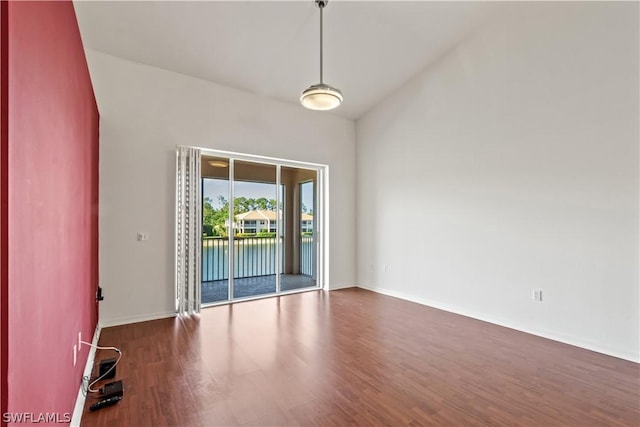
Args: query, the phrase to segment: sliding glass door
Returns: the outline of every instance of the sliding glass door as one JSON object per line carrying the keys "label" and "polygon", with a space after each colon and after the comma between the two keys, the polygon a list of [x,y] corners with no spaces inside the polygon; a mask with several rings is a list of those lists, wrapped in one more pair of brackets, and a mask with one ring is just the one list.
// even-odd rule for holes
{"label": "sliding glass door", "polygon": [[289,162],[263,161],[253,158],[217,155],[203,153],[201,166],[202,174],[202,232],[202,304],[216,304],[257,297],[317,288],[322,286],[318,276],[321,259],[320,242],[318,238],[319,224],[319,201],[317,188],[321,171],[314,165],[308,168],[293,166]]}

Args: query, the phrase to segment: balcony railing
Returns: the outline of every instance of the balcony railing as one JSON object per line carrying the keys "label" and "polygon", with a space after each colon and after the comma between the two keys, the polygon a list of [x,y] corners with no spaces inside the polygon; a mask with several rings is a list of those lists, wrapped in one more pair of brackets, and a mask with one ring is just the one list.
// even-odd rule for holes
{"label": "balcony railing", "polygon": [[306,276],[313,277],[314,273],[313,269],[314,265],[314,247],[313,243],[314,239],[313,236],[301,236],[300,241],[300,270],[301,274]]}
{"label": "balcony railing", "polygon": [[[233,244],[234,252],[234,265],[233,278],[242,278],[271,275],[276,274],[276,252],[277,248],[276,237],[236,237]],[[202,238],[202,281],[226,280],[229,276],[229,243],[228,238]],[[313,236],[302,236],[300,242],[300,260],[301,274],[313,277]],[[281,255],[281,267],[285,263]]]}

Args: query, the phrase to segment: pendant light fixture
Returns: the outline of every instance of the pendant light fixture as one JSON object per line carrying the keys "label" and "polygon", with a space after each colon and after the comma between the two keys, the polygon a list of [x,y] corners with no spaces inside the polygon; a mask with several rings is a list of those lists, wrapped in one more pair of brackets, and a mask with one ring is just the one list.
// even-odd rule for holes
{"label": "pendant light fixture", "polygon": [[315,0],[315,4],[320,10],[320,83],[312,85],[301,93],[300,101],[304,107],[314,110],[320,110],[324,111],[333,109],[339,106],[343,100],[343,96],[340,90],[329,85],[323,82],[323,10],[329,0]]}

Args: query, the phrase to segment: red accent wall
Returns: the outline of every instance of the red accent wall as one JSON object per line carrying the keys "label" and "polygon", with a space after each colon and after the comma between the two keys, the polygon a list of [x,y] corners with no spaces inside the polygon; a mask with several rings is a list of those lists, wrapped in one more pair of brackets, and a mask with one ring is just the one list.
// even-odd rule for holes
{"label": "red accent wall", "polygon": [[[6,412],[8,400],[8,384],[7,380],[8,358],[8,233],[8,121],[8,35],[7,5],[6,1],[0,1],[0,415]],[[0,418],[0,425],[7,426],[5,421]]]}
{"label": "red accent wall", "polygon": [[8,326],[2,333],[8,332],[8,394],[7,411],[12,412],[51,413],[72,413],[89,351],[89,346],[82,346],[75,368],[73,364],[72,346],[77,343],[79,331],[85,341],[91,341],[97,321],[98,311],[95,297],[98,283],[98,136],[99,116],[73,5],[70,1],[29,2],[13,1],[8,3],[8,275]]}

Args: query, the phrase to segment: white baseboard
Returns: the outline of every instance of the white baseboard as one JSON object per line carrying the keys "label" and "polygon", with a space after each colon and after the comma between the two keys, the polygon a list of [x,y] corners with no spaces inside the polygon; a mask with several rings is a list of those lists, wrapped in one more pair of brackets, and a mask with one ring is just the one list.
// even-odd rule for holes
{"label": "white baseboard", "polygon": [[[84,408],[86,397],[83,391],[83,382],[81,379],[81,382],[77,397],[76,402],[70,424],[71,427],[79,427],[84,410]],[[99,324],[96,327],[92,341],[93,346],[91,346],[89,352],[83,374],[83,377],[90,377],[94,363],[96,351],[95,347],[98,343],[101,329]]]}
{"label": "white baseboard", "polygon": [[144,315],[121,317],[122,318],[105,319],[107,320],[101,319],[99,322],[101,328],[109,327],[141,322],[166,318],[175,317],[177,313],[173,312],[162,312],[158,313],[153,313]]}
{"label": "white baseboard", "polygon": [[372,288],[365,286],[357,285],[357,287],[381,294],[405,300],[438,309],[452,313],[461,315],[533,335],[559,342],[603,354],[633,362],[640,363],[640,355],[623,352],[588,343],[574,337],[569,337],[543,331],[536,330],[520,325],[515,325],[500,319],[493,318],[482,313],[472,312],[461,310],[453,306],[435,301],[419,298],[394,291],[383,289]]}
{"label": "white baseboard", "polygon": [[344,289],[356,287],[358,286],[354,284],[335,284],[333,285],[329,285],[327,290],[332,291],[342,289]]}

